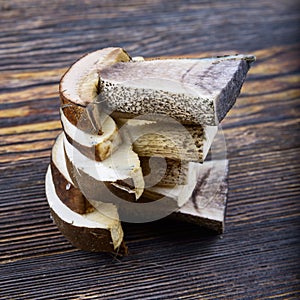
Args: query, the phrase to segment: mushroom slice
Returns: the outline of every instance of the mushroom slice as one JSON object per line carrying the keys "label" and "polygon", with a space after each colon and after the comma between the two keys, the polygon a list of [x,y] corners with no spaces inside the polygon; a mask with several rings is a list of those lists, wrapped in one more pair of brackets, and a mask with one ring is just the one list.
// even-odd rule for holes
{"label": "mushroom slice", "polygon": [[67,139],[64,133],[64,145],[66,160],[68,171],[74,183],[83,193],[88,199],[96,200],[116,203],[111,198],[117,199],[119,198],[131,201],[139,199],[143,192],[144,188],[144,181],[139,159],[136,153],[132,151],[131,145],[124,143],[110,156],[106,159],[104,161],[98,162],[89,158],[76,149]]}
{"label": "mushroom slice", "polygon": [[82,194],[79,189],[76,188],[69,174],[67,169],[64,150],[63,143],[63,136],[61,133],[57,138],[52,148],[51,157],[51,161],[50,165],[51,167],[52,177],[54,178],[56,193],[62,202],[72,210],[75,212],[82,214],[93,210],[92,206]]}
{"label": "mushroom slice", "polygon": [[66,117],[62,109],[61,110],[61,120],[64,131],[67,138],[69,142],[81,152],[85,155],[92,159],[99,161],[105,160],[107,158],[118,148],[122,141],[118,131],[117,125],[112,118],[104,114],[99,118],[104,121],[101,125],[102,129],[102,134],[100,135],[90,134],[80,129],[71,123]]}
{"label": "mushroom slice", "polygon": [[131,60],[130,56],[121,48],[113,48],[111,47],[92,52],[82,57],[71,66],[62,77],[60,82],[59,89],[61,104],[67,119],[73,124],[84,130],[95,130],[96,132],[101,131],[101,124],[98,123],[98,118],[101,111],[101,105],[98,105],[99,83],[98,69],[108,66],[117,62],[126,62]]}
{"label": "mushroom slice", "polygon": [[126,248],[123,242],[123,231],[118,217],[118,213],[116,208],[113,204],[103,203],[101,209],[104,213],[95,210],[92,212],[84,214],[80,214],[73,211],[63,203],[56,192],[55,183],[50,166],[49,167],[46,176],[46,194],[52,216],[58,228],[65,237],[76,247],[87,251],[100,252],[116,252],[122,254],[126,254]]}
{"label": "mushroom slice", "polygon": [[195,164],[197,171],[197,183],[192,195],[186,203],[175,212],[172,215],[173,217],[196,224],[200,226],[208,228],[220,234],[224,232],[225,226],[225,215],[227,202],[228,186],[228,159],[222,159],[218,160],[207,161],[202,164]]}
{"label": "mushroom slice", "polygon": [[168,158],[157,157],[153,156],[154,157],[140,157],[141,166],[144,176],[145,186],[155,186],[153,185],[162,186],[169,186],[182,185],[187,184],[188,170],[188,162],[184,161],[168,159]]}
{"label": "mushroom slice", "polygon": [[203,162],[206,157],[218,131],[218,126],[184,125],[169,117],[162,115],[148,114],[143,116],[139,116],[134,118],[114,118],[119,128],[120,132],[125,133],[129,138],[133,145],[133,150],[141,157],[159,157],[175,161],[188,161]]}
{"label": "mushroom slice", "polygon": [[175,160],[186,161],[203,162],[207,155],[216,134],[218,130],[218,126],[184,126],[175,122],[176,123],[169,122],[171,123],[160,123],[135,126],[130,124],[126,127],[133,143],[133,150],[141,157],[151,157],[155,156]]}
{"label": "mushroom slice", "polygon": [[144,192],[143,196],[147,198],[151,198],[154,196],[155,198],[160,197],[167,197],[174,200],[177,204],[177,207],[181,207],[188,201],[192,194],[197,182],[197,164],[193,163],[189,163],[188,168],[187,178],[186,180],[187,184],[181,185],[177,185],[169,187],[167,186],[162,186],[156,185],[151,187],[147,187]]}
{"label": "mushroom slice", "polygon": [[99,89],[101,97],[110,109],[137,115],[151,113],[156,113],[168,115],[183,123],[189,123],[216,126],[222,120],[233,105],[240,92],[241,88],[251,64],[256,58],[252,55],[237,55],[202,59],[164,59],[122,62],[99,68],[100,84]]}

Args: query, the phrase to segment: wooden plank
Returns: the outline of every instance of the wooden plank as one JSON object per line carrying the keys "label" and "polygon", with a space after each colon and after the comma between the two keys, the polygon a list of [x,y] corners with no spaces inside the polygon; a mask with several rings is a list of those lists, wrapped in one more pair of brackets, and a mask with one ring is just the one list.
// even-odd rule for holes
{"label": "wooden plank", "polygon": [[[178,0],[167,3],[160,1],[127,1],[121,4],[115,0],[108,6],[91,0],[88,5],[76,1],[74,5],[62,5],[55,3],[40,2],[36,0],[12,1],[8,4],[4,4],[1,21],[2,28],[1,43],[7,45],[8,51],[0,56],[1,60],[0,69],[41,69],[59,67],[63,64],[67,66],[76,59],[78,55],[89,50],[117,44],[124,46],[135,55],[146,54],[153,56],[157,53],[158,55],[183,54],[199,52],[199,48],[207,52],[226,50],[252,51],[258,48],[268,48],[272,45],[283,45],[294,43],[297,32],[297,1],[289,0],[284,3],[266,0],[249,2],[245,5],[239,5],[234,1],[214,1],[214,3],[188,1],[184,3]],[[274,39],[274,23],[278,26],[276,32],[276,39]],[[84,41],[79,37],[79,33],[84,33]],[[158,21],[153,24],[154,16]],[[199,19],[208,21],[199,23]],[[21,56],[21,51],[28,55]],[[138,27],[140,33],[135,33]],[[252,21],[256,20],[255,27]],[[85,16],[81,16],[84,10]],[[56,28],[55,32],[50,30]]]}

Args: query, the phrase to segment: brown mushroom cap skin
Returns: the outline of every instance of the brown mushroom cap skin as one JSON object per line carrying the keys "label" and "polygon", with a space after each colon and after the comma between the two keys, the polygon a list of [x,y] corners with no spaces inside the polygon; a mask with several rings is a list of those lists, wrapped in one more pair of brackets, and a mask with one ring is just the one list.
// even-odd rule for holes
{"label": "brown mushroom cap skin", "polygon": [[75,212],[80,214],[84,214],[93,211],[94,208],[91,205],[80,191],[80,190],[67,181],[66,179],[60,172],[55,165],[53,160],[50,165],[54,183],[55,183],[55,189],[58,196],[65,205]]}
{"label": "brown mushroom cap skin", "polygon": [[114,253],[121,256],[124,256],[128,254],[128,249],[124,242],[122,242],[119,248],[115,250],[113,244],[109,230],[98,228],[78,227],[66,222],[59,217],[53,209],[50,209],[53,219],[59,230],[68,241],[75,247],[79,249],[91,252],[105,252]]}
{"label": "brown mushroom cap skin", "polygon": [[91,123],[89,118],[85,107],[77,104],[72,103],[71,101],[62,96],[61,97],[61,107],[65,115],[70,122],[74,125],[78,127],[78,128],[87,132],[91,132],[95,129]]}

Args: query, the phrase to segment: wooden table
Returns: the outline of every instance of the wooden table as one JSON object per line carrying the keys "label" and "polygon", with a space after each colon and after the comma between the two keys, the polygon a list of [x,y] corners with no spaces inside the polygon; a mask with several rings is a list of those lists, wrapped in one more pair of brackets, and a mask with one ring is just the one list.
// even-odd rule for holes
{"label": "wooden table", "polygon": [[[265,0],[241,1],[164,1],[153,0],[122,1],[63,1],[12,0],[0,2],[1,15],[0,48],[0,108],[0,169],[0,236],[1,242],[0,299],[268,299],[295,299],[300,296],[299,239],[300,217],[299,156],[299,106],[300,102],[299,75],[299,6],[296,0],[279,1]],[[71,63],[84,53],[108,46],[122,46],[133,55],[153,56],[198,54],[204,56],[232,53],[251,53],[257,55],[257,61],[251,70],[237,103],[222,124],[227,141],[228,155],[230,162],[229,195],[225,233],[221,236],[213,236],[195,226],[163,220],[147,224],[125,224],[126,241],[130,249],[130,255],[121,259],[105,254],[86,253],[73,248],[58,231],[50,218],[44,190],[44,178],[53,141],[61,129],[59,118],[58,82],[62,74]]]}

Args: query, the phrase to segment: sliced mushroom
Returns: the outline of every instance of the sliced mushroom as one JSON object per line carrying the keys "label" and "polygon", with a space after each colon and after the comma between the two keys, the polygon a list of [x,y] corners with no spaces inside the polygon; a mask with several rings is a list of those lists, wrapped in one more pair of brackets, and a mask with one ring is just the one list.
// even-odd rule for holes
{"label": "sliced mushroom", "polygon": [[147,198],[156,197],[167,197],[174,200],[176,203],[178,208],[184,205],[188,201],[192,194],[197,182],[197,165],[199,164],[193,163],[189,163],[188,166],[187,183],[183,185],[177,185],[169,187],[167,186],[162,186],[156,185],[151,187],[147,187],[144,192],[143,196]]}
{"label": "sliced mushroom", "polygon": [[80,129],[71,123],[66,117],[62,109],[61,112],[61,121],[63,126],[64,132],[69,142],[81,152],[86,156],[92,159],[99,161],[105,160],[107,158],[119,147],[122,142],[122,140],[118,132],[118,129],[116,124],[112,118],[104,114],[101,115],[99,119],[101,122],[102,134],[100,135],[90,134]]}
{"label": "sliced mushroom", "polygon": [[76,149],[67,139],[63,133],[64,139],[64,147],[68,171],[74,183],[88,199],[101,200],[99,201],[112,202],[110,198],[123,199],[133,201],[139,199],[143,192],[144,188],[144,181],[139,159],[136,153],[133,152],[130,145],[126,143],[122,144],[110,157],[101,162],[98,162],[89,158]]}
{"label": "sliced mushroom", "polygon": [[[221,233],[224,231],[224,224],[227,195],[228,188],[227,184],[228,160],[222,160],[220,161],[214,161],[206,162],[202,165],[198,163],[196,167],[198,172],[197,184],[190,198],[185,204],[170,215],[170,217],[181,220],[187,221],[212,230]],[[84,233],[85,240],[80,240],[81,243],[79,247],[77,244],[74,245],[82,249],[91,250],[89,245],[93,245],[93,241],[91,243],[89,233]],[[96,200],[96,206],[101,212],[101,205],[104,205]],[[72,233],[75,232],[72,224],[67,226],[69,226]],[[68,235],[70,240],[74,239],[74,234]],[[57,177],[53,177],[52,181],[56,183]],[[58,221],[59,224],[62,224],[64,231],[64,222]],[[107,216],[108,210],[104,210],[104,215]],[[107,241],[106,239],[106,235],[102,235],[102,238]],[[102,245],[99,251],[104,251]],[[107,251],[113,251],[109,247]],[[82,233],[76,229],[76,232]],[[124,244],[120,244],[123,248]],[[124,248],[119,249],[123,251]]]}
{"label": "sliced mushroom", "polygon": [[114,119],[123,134],[128,136],[133,145],[133,149],[138,155],[144,159],[143,167],[146,167],[146,161],[155,156],[157,161],[161,158],[168,160],[169,171],[176,170],[175,166],[181,165],[190,161],[203,162],[207,155],[218,130],[217,126],[183,125],[173,119],[166,116],[150,114],[133,118],[118,118],[115,114]]}
{"label": "sliced mushroom", "polygon": [[[76,213],[63,203],[56,191],[55,183],[56,177],[53,177],[51,169],[49,166],[46,176],[46,194],[53,219],[61,233],[68,239],[73,246],[83,250],[97,252],[114,252],[121,255],[127,253],[127,249],[123,241],[123,232],[116,207],[112,204],[102,203],[102,213],[97,210],[83,214]],[[73,197],[73,193],[68,196]],[[80,191],[76,194],[79,195]],[[71,190],[65,192],[67,193]]]}
{"label": "sliced mushroom", "polygon": [[153,156],[154,157],[140,157],[141,167],[144,175],[145,187],[154,186],[154,185],[161,186],[168,186],[183,185],[187,184],[188,168],[188,162],[184,161],[170,159],[166,158]]}
{"label": "sliced mushroom", "polygon": [[[126,253],[120,221],[141,223],[155,220],[170,215],[210,228],[220,233],[224,231],[224,223],[227,194],[227,180],[228,164],[227,160],[204,162],[217,131],[217,126],[233,105],[239,94],[247,73],[255,57],[250,55],[241,55],[202,59],[161,59],[145,60],[141,57],[132,59],[122,48],[106,48],[88,54],[80,59],[71,66],[61,79],[59,90],[61,101],[61,119],[64,131],[57,139],[52,150],[51,163],[46,174],[46,194],[54,221],[65,237],[75,246],[84,250]],[[154,173],[149,166],[143,166],[144,175],[150,176],[145,186],[139,155],[146,165],[153,158],[157,160]],[[159,121],[150,118],[163,115],[163,119]],[[160,159],[166,160],[165,166],[161,164]]]}
{"label": "sliced mushroom", "polygon": [[113,110],[137,115],[151,113],[166,114],[183,123],[189,123],[215,126],[223,119],[236,100],[251,64],[256,58],[251,55],[236,55],[213,58],[201,59],[168,59],[141,61],[132,61],[105,66],[100,66],[99,72],[100,80],[99,90],[108,107]]}
{"label": "sliced mushroom", "polygon": [[80,190],[75,187],[73,182],[69,174],[67,169],[64,150],[63,145],[63,135],[60,134],[57,138],[52,148],[51,157],[51,169],[52,177],[55,178],[55,185],[56,193],[62,202],[72,210],[75,212],[82,214],[93,211],[93,208],[80,191]]}
{"label": "sliced mushroom", "polygon": [[98,119],[101,112],[101,105],[98,105],[99,82],[98,70],[104,66],[108,66],[117,62],[126,62],[131,60],[130,56],[121,48],[105,48],[88,54],[82,57],[69,68],[63,76],[60,82],[59,90],[62,108],[67,119],[74,125],[81,129],[91,132],[101,132],[101,125]]}
{"label": "sliced mushroom", "polygon": [[173,213],[172,217],[193,223],[210,229],[220,234],[224,232],[225,226],[225,217],[228,189],[228,160],[223,159],[221,160],[217,160],[207,161],[202,164],[195,164],[197,171],[197,183],[190,198],[178,211]]}
{"label": "sliced mushroom", "polygon": [[139,125],[133,124],[135,120],[138,124],[138,120],[132,119],[123,125],[120,130],[122,131],[126,131],[130,137],[133,144],[133,150],[141,157],[161,157],[173,160],[203,162],[207,155],[216,134],[218,130],[218,126],[192,126],[188,125],[184,126],[176,122],[162,122],[150,123],[143,125]]}

